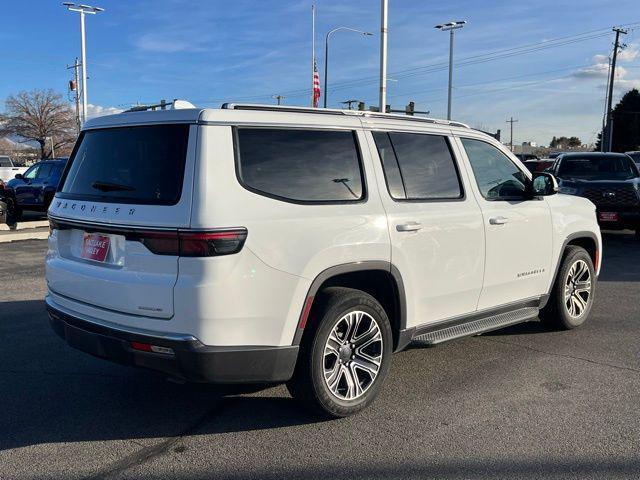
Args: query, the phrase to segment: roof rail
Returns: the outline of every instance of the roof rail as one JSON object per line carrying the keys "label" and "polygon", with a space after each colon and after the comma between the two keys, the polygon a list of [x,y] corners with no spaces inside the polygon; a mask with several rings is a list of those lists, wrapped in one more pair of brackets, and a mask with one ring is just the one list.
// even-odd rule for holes
{"label": "roof rail", "polygon": [[232,103],[223,103],[221,109],[240,110],[273,111],[295,113],[305,113],[331,115],[348,115],[368,117],[384,118],[398,120],[420,122],[426,123],[447,125],[465,128],[470,128],[468,125],[460,122],[421,117],[391,113],[384,113],[368,111],[335,109],[274,105]]}

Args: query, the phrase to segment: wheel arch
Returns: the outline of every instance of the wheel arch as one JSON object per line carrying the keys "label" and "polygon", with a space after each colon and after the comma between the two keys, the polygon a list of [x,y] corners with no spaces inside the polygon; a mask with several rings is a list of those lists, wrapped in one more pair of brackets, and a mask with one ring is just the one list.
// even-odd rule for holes
{"label": "wheel arch", "polygon": [[318,305],[317,296],[327,287],[343,287],[361,290],[373,296],[381,304],[390,320],[394,343],[394,350],[398,349],[401,338],[401,332],[406,329],[406,297],[403,280],[399,270],[392,263],[384,261],[361,261],[334,266],[326,269],[316,276],[308,291],[299,317],[293,345],[300,345],[304,335],[313,330],[315,318],[313,309]]}
{"label": "wheel arch", "polygon": [[599,271],[600,253],[600,241],[598,237],[594,232],[586,231],[579,231],[571,234],[565,239],[555,266],[555,269],[551,284],[549,288],[547,297],[550,295],[555,283],[564,257],[568,246],[579,246],[585,249],[589,253],[597,273]]}

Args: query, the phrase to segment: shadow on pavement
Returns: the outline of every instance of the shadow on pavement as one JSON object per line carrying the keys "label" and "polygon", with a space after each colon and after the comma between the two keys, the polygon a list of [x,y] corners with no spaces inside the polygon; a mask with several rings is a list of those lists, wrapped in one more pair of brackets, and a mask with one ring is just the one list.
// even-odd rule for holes
{"label": "shadow on pavement", "polygon": [[623,232],[602,232],[603,242],[603,261],[601,273],[599,277],[599,281],[606,282],[612,281],[623,282],[636,282],[640,281],[640,240],[635,237],[633,233]]}
{"label": "shadow on pavement", "polygon": [[0,451],[37,444],[122,439],[142,439],[187,435],[203,426],[206,433],[253,430],[311,423],[320,421],[303,410],[290,398],[228,398],[232,395],[262,390],[266,386],[226,386],[199,384],[177,384],[166,381],[165,377],[154,372],[119,366],[72,349],[52,332],[42,301],[0,302],[0,440]]}

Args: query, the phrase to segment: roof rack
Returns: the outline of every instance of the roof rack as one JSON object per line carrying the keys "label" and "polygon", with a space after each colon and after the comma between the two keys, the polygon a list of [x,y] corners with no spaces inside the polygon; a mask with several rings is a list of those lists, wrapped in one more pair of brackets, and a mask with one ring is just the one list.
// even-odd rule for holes
{"label": "roof rack", "polygon": [[229,103],[223,103],[221,109],[238,110],[273,111],[295,113],[305,113],[331,115],[342,115],[382,118],[436,124],[446,125],[465,128],[470,128],[468,125],[460,122],[422,117],[418,117],[393,113],[384,113],[369,111],[318,108],[291,106],[255,104]]}
{"label": "roof rack", "polygon": [[121,113],[137,112],[150,110],[155,111],[159,109],[161,110],[165,110],[169,107],[174,110],[180,109],[191,108],[196,108],[191,103],[180,99],[175,99],[171,102],[167,102],[163,99],[158,104],[142,105],[136,105],[127,110],[126,110]]}

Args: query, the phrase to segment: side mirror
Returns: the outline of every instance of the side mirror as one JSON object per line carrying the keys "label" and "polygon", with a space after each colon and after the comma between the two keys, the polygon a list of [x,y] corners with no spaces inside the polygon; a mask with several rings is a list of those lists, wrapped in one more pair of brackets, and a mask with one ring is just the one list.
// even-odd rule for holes
{"label": "side mirror", "polygon": [[533,174],[532,183],[533,194],[536,196],[547,196],[557,194],[559,189],[558,183],[556,179],[551,173],[545,172],[537,172]]}
{"label": "side mirror", "polygon": [[15,175],[15,179],[22,179],[24,178],[23,175],[24,174],[19,173]]}

